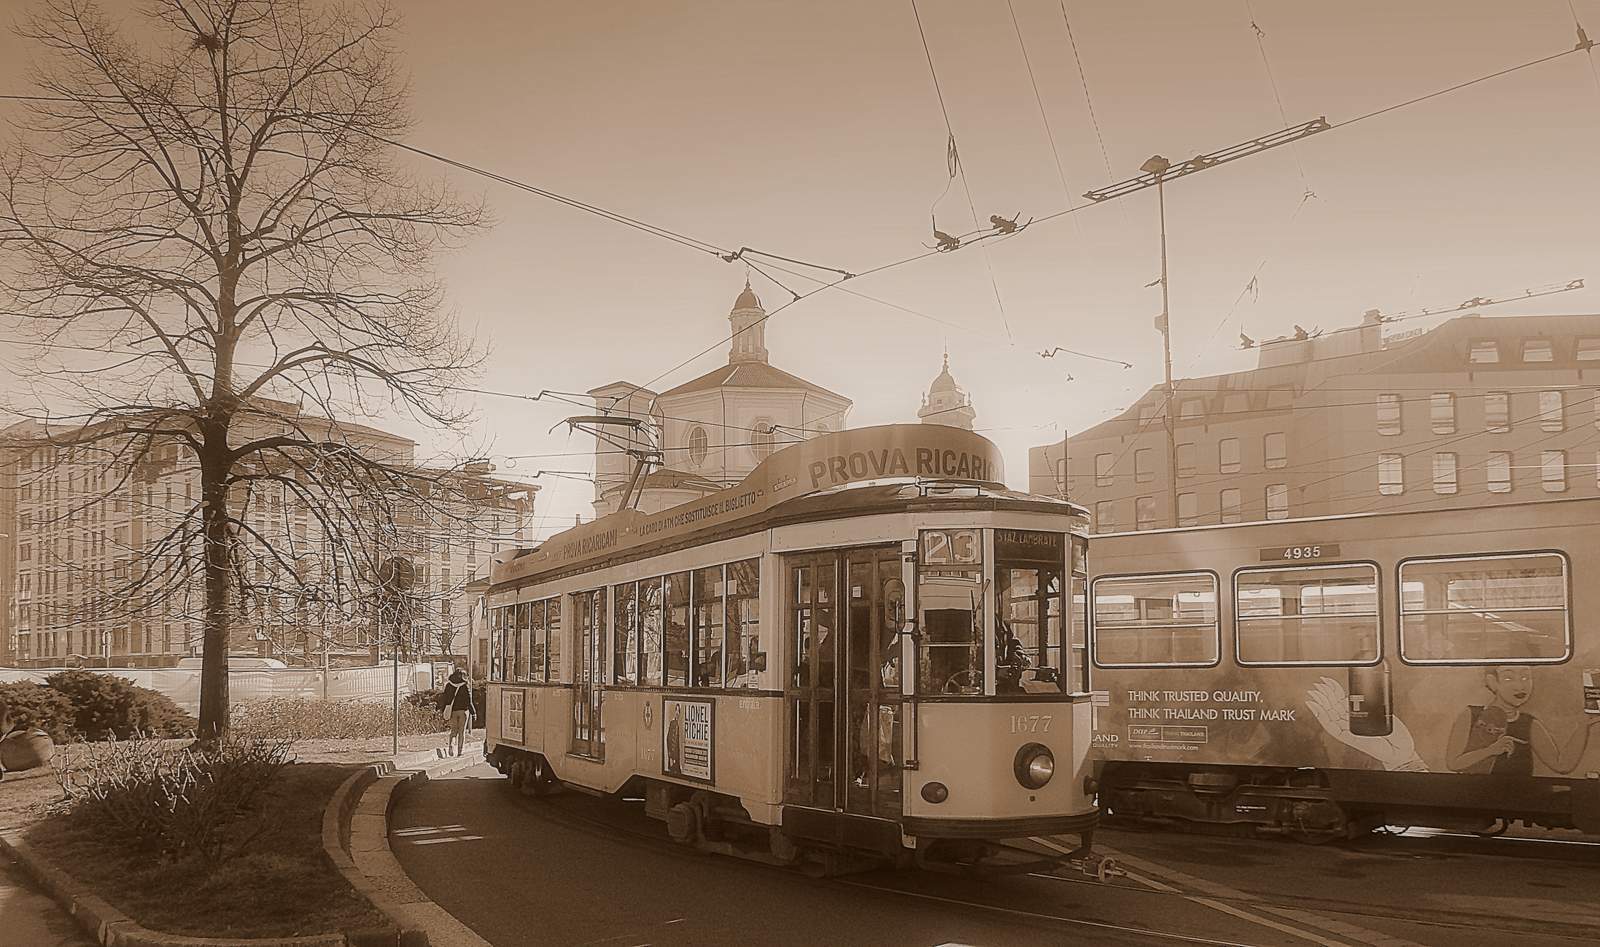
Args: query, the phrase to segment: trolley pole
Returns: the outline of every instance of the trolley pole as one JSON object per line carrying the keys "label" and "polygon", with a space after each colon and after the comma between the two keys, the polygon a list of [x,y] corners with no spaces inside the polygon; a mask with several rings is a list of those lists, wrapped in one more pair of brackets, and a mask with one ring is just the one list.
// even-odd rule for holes
{"label": "trolley pole", "polygon": [[1162,298],[1162,310],[1155,323],[1162,336],[1165,396],[1162,411],[1166,445],[1166,461],[1169,526],[1176,527],[1178,522],[1175,420],[1175,389],[1173,384],[1170,327],[1170,306],[1168,260],[1164,202],[1164,176],[1171,166],[1169,160],[1160,155],[1154,155],[1141,166],[1142,171],[1153,175],[1158,197],[1161,267],[1160,283]]}

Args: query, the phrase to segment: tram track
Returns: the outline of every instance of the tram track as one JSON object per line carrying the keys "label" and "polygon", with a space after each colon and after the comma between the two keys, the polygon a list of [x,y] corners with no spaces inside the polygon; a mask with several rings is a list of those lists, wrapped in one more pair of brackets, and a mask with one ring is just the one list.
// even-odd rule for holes
{"label": "tram track", "polygon": [[[1448,930],[1502,933],[1520,936],[1536,935],[1584,943],[1600,943],[1600,924],[1585,924],[1546,919],[1508,924],[1509,917],[1501,913],[1429,910],[1412,905],[1403,910],[1385,910],[1371,903],[1310,896],[1289,902],[1263,895],[1227,889],[1223,886],[1190,884],[1183,888],[1174,888],[1143,878],[1130,882],[1092,880],[1064,873],[1034,872],[1030,876],[1070,885],[1113,886],[1145,897],[1201,899],[1246,910],[1282,912],[1286,915],[1325,914],[1370,921],[1389,921]],[[1146,865],[1142,859],[1133,859],[1106,846],[1099,847],[1115,859],[1138,863],[1150,874],[1160,874],[1180,885],[1191,880],[1181,873]],[[1059,852],[1061,847],[1045,839],[1035,841]],[[1138,877],[1138,872],[1128,872],[1129,877]]]}
{"label": "tram track", "polygon": [[[1314,913],[1355,921],[1397,922],[1441,931],[1488,933],[1524,937],[1532,935],[1576,943],[1600,942],[1600,926],[1545,920],[1510,924],[1504,914],[1385,910],[1370,904],[1344,900],[1310,897],[1289,901],[1240,892],[1230,893],[1165,886],[1152,886],[1149,881],[1094,880],[1064,871],[1030,873],[1026,876],[1061,884],[1113,889],[1140,897],[1187,900],[1250,914],[1240,919],[1268,926],[1307,942],[1325,944],[1358,943],[1409,943],[1366,929],[1367,939],[1338,931],[1347,926],[1336,921],[1318,930]],[[848,878],[812,879],[822,884],[869,889],[890,895],[964,907],[1035,922],[1140,936],[1166,942],[1211,945],[1243,942],[1219,940],[1183,931],[1116,923],[1012,907]],[[684,858],[703,858],[703,854],[674,843],[659,834],[584,814],[558,796],[539,799],[519,798],[519,808],[541,819],[613,841],[621,841]],[[791,874],[801,871],[748,862],[750,869]],[[597,803],[602,801],[579,793],[581,801]]]}
{"label": "tram track", "polygon": [[[1032,922],[1135,936],[1167,943],[1184,943],[1217,947],[1266,947],[1237,940],[1223,940],[1187,933],[1013,908],[974,900],[949,897],[846,878],[816,878],[808,876],[799,868],[785,869],[756,862],[744,862],[750,869],[803,877],[822,885],[870,890],[884,894],[973,909]],[[597,837],[618,840],[684,859],[713,857],[670,841],[659,834],[636,829],[573,811],[572,807],[560,804],[559,797],[523,798],[519,800],[519,808],[544,821]]]}

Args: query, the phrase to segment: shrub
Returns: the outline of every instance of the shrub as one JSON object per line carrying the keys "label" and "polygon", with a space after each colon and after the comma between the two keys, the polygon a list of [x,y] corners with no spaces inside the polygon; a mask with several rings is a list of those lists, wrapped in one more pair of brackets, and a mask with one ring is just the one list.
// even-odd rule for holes
{"label": "shrub", "polygon": [[46,679],[46,685],[66,697],[72,705],[72,728],[86,740],[127,739],[137,733],[166,736],[180,736],[192,732],[196,721],[164,694],[135,685],[123,678],[79,669],[57,672]]}
{"label": "shrub", "polygon": [[9,714],[11,726],[18,729],[36,728],[44,731],[57,743],[68,742],[73,730],[74,716],[72,703],[58,691],[44,685],[29,681],[0,684],[0,706]]}
{"label": "shrub", "polygon": [[195,857],[207,865],[216,865],[239,856],[270,824],[265,812],[255,806],[256,797],[277,778],[289,761],[289,740],[229,740],[207,752],[150,739],[80,746],[69,752],[58,770],[66,797],[62,805],[71,817],[86,820],[97,829],[143,849],[155,851],[173,862]]}
{"label": "shrub", "polygon": [[[329,701],[281,697],[237,702],[231,709],[230,726],[233,733],[240,738],[340,739],[366,738],[389,735],[394,727],[393,705],[387,701]],[[437,733],[447,728],[447,719],[430,705],[421,707],[403,700],[400,706],[400,731],[402,735]]]}
{"label": "shrub", "polygon": [[[486,684],[482,682],[473,683],[471,690],[474,711],[470,727],[479,728],[484,727],[483,720],[486,712],[487,702]],[[415,692],[406,696],[404,700],[420,707],[435,708],[442,693],[442,687]]]}

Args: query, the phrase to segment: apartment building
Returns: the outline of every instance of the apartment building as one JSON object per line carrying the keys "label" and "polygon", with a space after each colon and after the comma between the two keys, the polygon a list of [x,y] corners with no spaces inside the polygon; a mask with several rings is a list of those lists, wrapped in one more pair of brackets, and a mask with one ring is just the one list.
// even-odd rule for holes
{"label": "apartment building", "polygon": [[[309,417],[292,404],[260,401],[235,429],[239,439],[294,429],[333,439],[408,471],[416,480],[411,501],[358,512],[374,529],[359,538],[326,535],[315,510],[285,481],[265,477],[235,486],[230,506],[241,522],[240,535],[258,554],[246,555],[238,566],[230,651],[278,657],[295,664],[368,654],[379,637],[404,626],[417,653],[460,653],[465,646],[470,604],[461,589],[487,572],[495,551],[530,541],[535,487],[493,478],[487,464],[446,471],[412,467],[416,443],[372,427]],[[201,652],[203,599],[196,540],[175,538],[173,530],[191,517],[199,494],[199,473],[186,446],[178,441],[157,445],[132,469],[40,443],[45,429],[25,422],[0,433],[0,664],[15,666],[168,666]],[[337,541],[372,544],[362,559],[405,558],[416,576],[402,603],[372,601],[370,576],[336,575],[351,560],[331,547]],[[165,570],[164,590],[141,601],[114,599],[111,592],[152,567]]]}
{"label": "apartment building", "polygon": [[[1426,331],[1397,333],[1374,311],[1357,326],[1258,344],[1256,369],[1175,381],[1172,402],[1176,464],[1169,468],[1165,421],[1168,399],[1157,385],[1121,414],[1067,439],[1029,450],[1030,489],[1068,497],[1090,509],[1098,532],[1361,512],[1478,506],[1484,503],[1600,493],[1600,316],[1456,316]],[[1176,480],[1176,509],[1169,498],[1169,477]]]}

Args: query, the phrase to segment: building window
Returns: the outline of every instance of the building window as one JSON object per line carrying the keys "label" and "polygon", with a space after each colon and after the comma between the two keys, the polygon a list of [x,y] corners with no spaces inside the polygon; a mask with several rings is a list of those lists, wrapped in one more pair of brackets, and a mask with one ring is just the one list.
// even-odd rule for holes
{"label": "building window", "polygon": [[1492,391],[1484,394],[1485,429],[1490,432],[1499,433],[1505,433],[1510,431],[1510,398],[1509,393]]}
{"label": "building window", "polygon": [[1376,406],[1377,416],[1377,433],[1381,435],[1398,435],[1402,433],[1401,395],[1391,393],[1382,393],[1377,396]]}
{"label": "building window", "polygon": [[1242,521],[1241,504],[1241,491],[1236,488],[1225,488],[1220,493],[1220,520],[1224,523],[1237,523]]}
{"label": "building window", "polygon": [[1139,405],[1139,411],[1138,416],[1141,430],[1153,423],[1159,415],[1161,405],[1158,403],[1147,403]]}
{"label": "building window", "polygon": [[1196,448],[1194,443],[1177,444],[1176,451],[1176,457],[1177,473],[1179,477],[1193,477],[1196,473]]}
{"label": "building window", "polygon": [[1219,473],[1237,473],[1240,469],[1240,447],[1238,438],[1231,437],[1220,440],[1218,445],[1219,455]]}
{"label": "building window", "polygon": [[1150,666],[1208,666],[1218,663],[1220,631],[1217,602],[1217,580],[1211,573],[1186,573],[1171,575],[1098,578],[1090,586],[1095,632],[1093,639],[1094,664],[1104,667]]}
{"label": "building window", "polygon": [[774,452],[775,442],[775,427],[770,418],[762,417],[751,423],[751,449],[757,463],[761,461]]}
{"label": "building window", "polygon": [[1154,449],[1143,448],[1135,450],[1135,482],[1140,483],[1152,482],[1155,476],[1153,468]]}
{"label": "building window", "polygon": [[1522,360],[1527,363],[1547,363],[1553,361],[1553,349],[1550,339],[1529,339],[1522,342]]}
{"label": "building window", "polygon": [[1136,529],[1141,530],[1155,529],[1156,523],[1156,507],[1155,498],[1150,496],[1137,497],[1135,501],[1136,519]]}
{"label": "building window", "polygon": [[1268,469],[1280,469],[1287,466],[1287,455],[1286,434],[1282,432],[1269,432],[1263,438],[1264,466]]}
{"label": "building window", "polygon": [[1544,390],[1539,393],[1539,410],[1541,430],[1552,433],[1557,433],[1565,430],[1563,392],[1559,390]]}
{"label": "building window", "polygon": [[1600,360],[1600,337],[1586,337],[1577,339],[1576,350],[1576,361],[1589,361]]}
{"label": "building window", "polygon": [[1114,532],[1116,528],[1115,508],[1114,501],[1096,501],[1094,515],[1094,524],[1096,532]]}
{"label": "building window", "polygon": [[1458,492],[1457,455],[1452,452],[1440,452],[1434,454],[1433,463],[1433,489],[1436,494],[1445,495],[1453,495]]}
{"label": "building window", "polygon": [[1452,434],[1456,432],[1456,421],[1455,398],[1454,393],[1442,392],[1435,392],[1430,399],[1430,412],[1432,431],[1436,434]]}
{"label": "building window", "polygon": [[690,462],[695,466],[700,466],[705,460],[709,451],[709,440],[706,430],[700,426],[695,426],[689,432],[686,443]]}
{"label": "building window", "polygon": [[1287,484],[1269,484],[1265,489],[1265,499],[1266,517],[1270,520],[1279,520],[1288,518],[1289,512],[1289,490]]}
{"label": "building window", "polygon": [[1180,420],[1196,420],[1204,417],[1204,400],[1196,398],[1182,400],[1180,408]]}
{"label": "building window", "polygon": [[[1570,591],[1566,559],[1557,553],[1406,561],[1399,565],[1401,655],[1406,661],[1422,663],[1499,664],[1565,661],[1571,653],[1571,630],[1567,607]],[[1528,668],[1501,666],[1480,669],[1515,689],[1529,691]]]}
{"label": "building window", "polygon": [[1381,495],[1397,495],[1402,493],[1404,489],[1403,476],[1403,458],[1401,454],[1395,453],[1380,454],[1378,466],[1378,473],[1379,483],[1378,490]]}
{"label": "building window", "polygon": [[1095,455],[1095,486],[1100,487],[1111,486],[1113,482],[1113,455],[1109,453],[1103,453]]}
{"label": "building window", "polygon": [[1549,450],[1541,452],[1541,478],[1544,491],[1550,493],[1565,492],[1567,488],[1566,479],[1566,458],[1565,451],[1559,450]]}
{"label": "building window", "polygon": [[[1512,454],[1508,452],[1491,452],[1486,465],[1487,477],[1487,491],[1493,493],[1506,493],[1511,492],[1513,484],[1512,477]],[[1596,475],[1600,475],[1599,469]]]}
{"label": "building window", "polygon": [[1177,498],[1178,510],[1177,525],[1181,527],[1194,526],[1198,524],[1197,505],[1197,495],[1193,493],[1180,493]]}
{"label": "building window", "polygon": [[1495,364],[1500,361],[1498,346],[1494,340],[1476,340],[1471,343],[1469,354],[1469,362],[1473,364]]}

